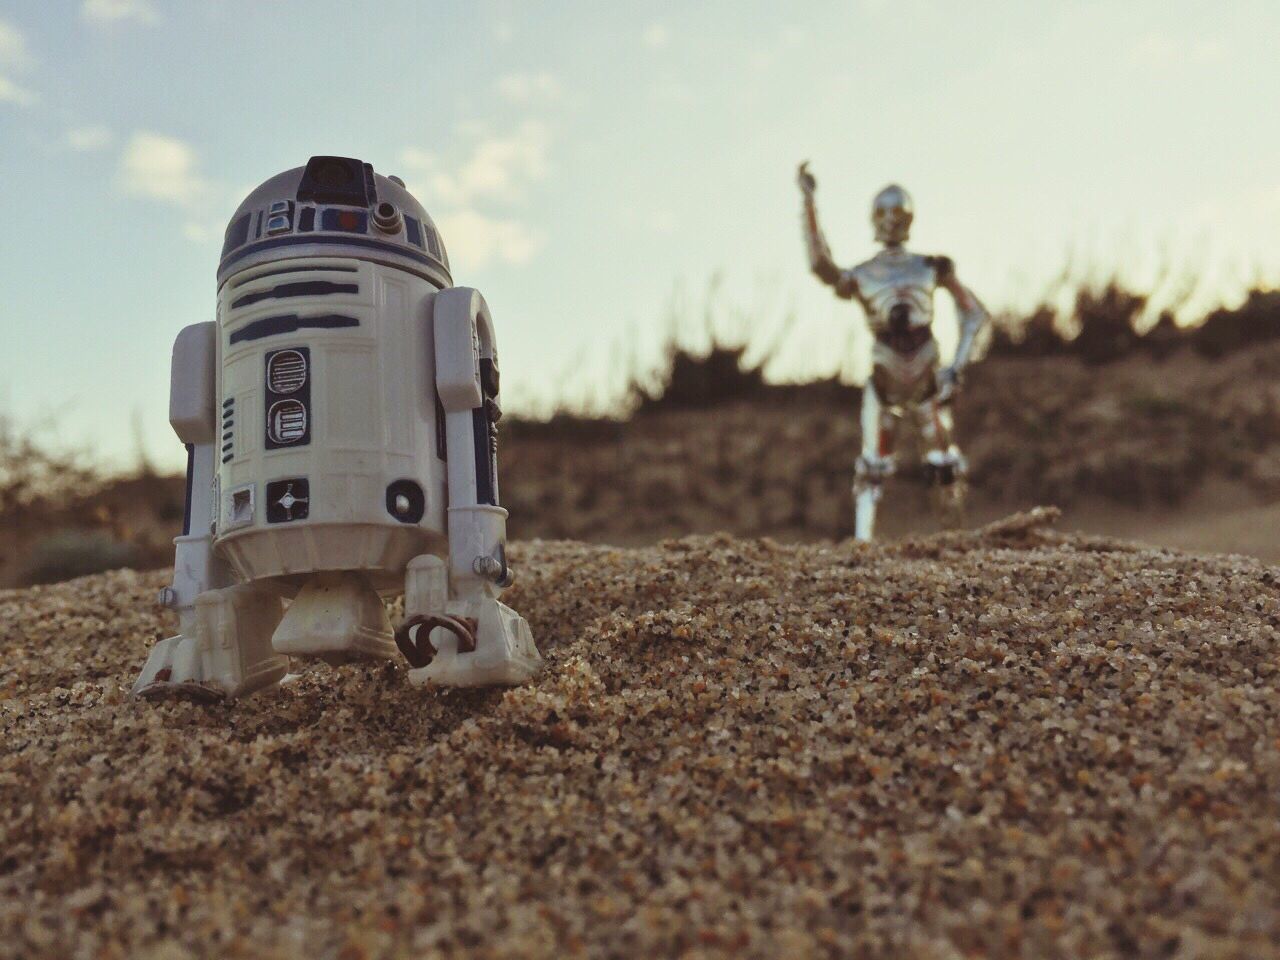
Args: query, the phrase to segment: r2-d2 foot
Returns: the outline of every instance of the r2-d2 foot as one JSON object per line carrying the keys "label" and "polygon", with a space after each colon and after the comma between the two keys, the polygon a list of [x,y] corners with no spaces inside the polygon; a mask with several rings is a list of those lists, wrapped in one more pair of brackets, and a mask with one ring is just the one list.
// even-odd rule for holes
{"label": "r2-d2 foot", "polygon": [[200,699],[238,698],[280,681],[288,671],[288,658],[277,654],[271,647],[271,636],[283,615],[279,595],[255,585],[239,585],[200,593],[192,606],[179,610],[181,633],[155,644],[131,692],[137,697],[154,698],[172,695]]}
{"label": "r2-d2 foot", "polygon": [[485,585],[470,578],[463,584],[463,595],[448,600],[449,580],[445,562],[436,556],[422,556],[410,562],[406,588],[406,619],[396,633],[396,641],[410,664],[409,677],[412,683],[463,687],[493,685],[515,685],[532,678],[541,668],[543,663],[526,620],[496,598],[501,586]]}
{"label": "r2-d2 foot", "polygon": [[431,684],[460,687],[519,684],[534,676],[543,665],[527,623],[518,613],[494,599],[482,597],[469,601],[449,602],[446,615],[408,619],[402,629],[417,653],[411,654],[405,649],[411,664],[410,681],[418,685]]}

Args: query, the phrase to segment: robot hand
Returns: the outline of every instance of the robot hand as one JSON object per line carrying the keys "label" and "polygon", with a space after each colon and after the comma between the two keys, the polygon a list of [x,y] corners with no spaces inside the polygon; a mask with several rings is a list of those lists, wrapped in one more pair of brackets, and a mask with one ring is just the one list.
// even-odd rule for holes
{"label": "robot hand", "polygon": [[952,401],[962,382],[961,370],[953,365],[943,368],[937,375],[937,387],[936,402],[940,404],[946,404]]}
{"label": "robot hand", "polygon": [[804,161],[799,166],[797,172],[797,182],[802,192],[808,197],[812,197],[816,189],[816,179],[813,174],[808,171],[808,161]]}

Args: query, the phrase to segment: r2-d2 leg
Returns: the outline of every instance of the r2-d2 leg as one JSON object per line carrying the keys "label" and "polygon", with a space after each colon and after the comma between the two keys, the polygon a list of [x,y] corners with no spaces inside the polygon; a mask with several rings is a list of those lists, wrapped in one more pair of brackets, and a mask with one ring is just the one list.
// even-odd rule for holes
{"label": "r2-d2 leg", "polygon": [[288,668],[287,658],[275,655],[269,640],[281,617],[282,605],[279,596],[255,586],[231,585],[230,573],[212,549],[213,483],[218,446],[216,438],[214,371],[216,324],[210,322],[186,327],[178,336],[173,349],[170,420],[176,434],[188,447],[188,490],[183,535],[175,539],[175,567],[173,584],[162,592],[161,602],[177,611],[180,633],[155,644],[131,692],[140,697],[173,693],[199,697],[240,696],[281,680]]}
{"label": "r2-d2 leg", "polygon": [[414,683],[465,686],[520,683],[534,675],[543,663],[525,620],[497,599],[512,580],[505,553],[506,510],[498,505],[495,427],[499,417],[497,360],[491,315],[480,293],[468,288],[452,288],[435,295],[433,311],[437,391],[445,412],[447,462],[449,563],[430,555],[411,560],[406,580],[406,618],[395,637],[411,664],[410,678]]}
{"label": "r2-d2 leg", "polygon": [[921,435],[926,449],[924,464],[934,510],[939,524],[943,529],[956,529],[964,526],[967,489],[967,461],[954,441],[954,425],[951,406],[932,399],[921,404],[917,412],[921,423]]}
{"label": "r2-d2 leg", "polygon": [[856,462],[853,489],[855,512],[855,539],[868,542],[873,539],[877,507],[882,496],[884,482],[893,474],[895,467],[893,448],[897,419],[893,412],[885,409],[872,383],[868,382],[863,391],[861,412],[862,452]]}

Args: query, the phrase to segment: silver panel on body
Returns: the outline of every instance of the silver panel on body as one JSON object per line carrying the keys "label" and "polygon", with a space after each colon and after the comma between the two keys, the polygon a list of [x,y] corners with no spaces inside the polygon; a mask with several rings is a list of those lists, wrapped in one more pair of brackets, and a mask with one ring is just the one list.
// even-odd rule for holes
{"label": "silver panel on body", "polygon": [[889,330],[893,308],[898,305],[906,305],[909,325],[913,327],[929,327],[933,319],[933,298],[937,283],[937,274],[930,258],[909,252],[901,248],[887,248],[850,271],[857,284],[857,295],[866,312],[868,321],[873,333],[878,334]]}

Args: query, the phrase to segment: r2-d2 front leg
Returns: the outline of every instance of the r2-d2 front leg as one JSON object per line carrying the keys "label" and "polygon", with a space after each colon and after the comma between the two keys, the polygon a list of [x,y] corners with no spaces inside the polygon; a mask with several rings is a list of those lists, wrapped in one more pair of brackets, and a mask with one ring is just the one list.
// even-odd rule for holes
{"label": "r2-d2 front leg", "polygon": [[512,580],[505,549],[506,510],[498,505],[495,428],[499,417],[497,356],[491,316],[482,295],[470,288],[452,288],[435,295],[433,313],[437,392],[444,410],[447,462],[449,561],[427,555],[411,561],[406,579],[406,618],[395,637],[411,664],[410,678],[414,683],[465,686],[520,683],[532,677],[543,664],[526,621],[497,599]]}
{"label": "r2-d2 front leg", "polygon": [[214,554],[211,528],[214,512],[213,483],[219,446],[215,410],[216,323],[210,322],[185,327],[174,343],[171,372],[170,423],[188,450],[187,495],[183,534],[175,539],[175,564],[173,584],[162,591],[161,603],[177,611],[180,633],[156,643],[131,691],[137,696],[154,696],[172,693],[198,697],[240,696],[277,682],[286,674],[288,660],[275,654],[269,641],[283,613],[280,597],[253,585],[233,585],[227,566]]}

